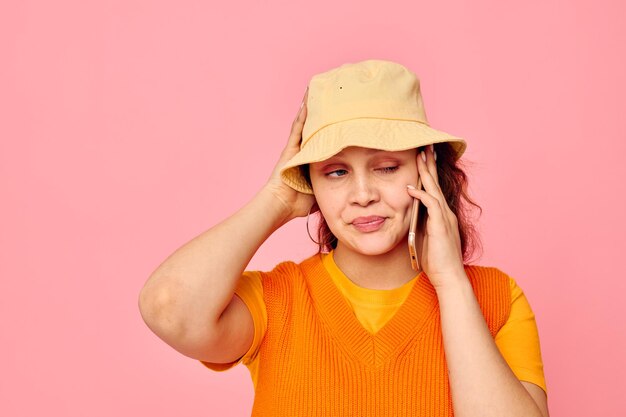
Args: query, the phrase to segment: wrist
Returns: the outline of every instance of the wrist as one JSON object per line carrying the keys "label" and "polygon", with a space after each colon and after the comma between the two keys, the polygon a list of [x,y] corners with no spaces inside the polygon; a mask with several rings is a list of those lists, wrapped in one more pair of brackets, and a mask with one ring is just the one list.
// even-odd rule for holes
{"label": "wrist", "polygon": [[260,212],[273,217],[275,226],[279,227],[285,224],[291,220],[293,211],[287,201],[281,198],[275,190],[271,186],[266,185],[258,192],[256,198],[262,201],[262,208]]}
{"label": "wrist", "polygon": [[446,277],[438,277],[433,280],[439,284],[433,286],[438,295],[443,294],[449,292],[454,292],[465,289],[471,288],[471,284],[467,275],[464,271],[461,271],[444,276]]}

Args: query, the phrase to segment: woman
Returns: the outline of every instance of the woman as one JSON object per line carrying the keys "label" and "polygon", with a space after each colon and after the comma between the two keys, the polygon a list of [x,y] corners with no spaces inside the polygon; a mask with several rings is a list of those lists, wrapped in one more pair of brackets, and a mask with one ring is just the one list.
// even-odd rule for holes
{"label": "woman", "polygon": [[[251,372],[255,388],[253,415],[309,415],[548,416],[546,389],[534,316],[517,283],[497,268],[465,264],[472,249],[472,227],[465,217],[461,197],[466,198],[465,175],[456,163],[467,147],[464,140],[431,128],[427,122],[417,76],[400,64],[382,60],[367,60],[318,74],[311,79],[287,144],[266,185],[244,208],[174,252],[151,276],[140,295],[141,314],[150,328],[175,349],[214,370],[223,371],[243,361]],[[308,217],[313,209],[321,214],[319,252],[301,262],[283,261],[271,271],[245,271],[245,267],[267,237],[293,218]],[[414,270],[406,244],[414,198],[421,202],[416,236],[419,271]]]}

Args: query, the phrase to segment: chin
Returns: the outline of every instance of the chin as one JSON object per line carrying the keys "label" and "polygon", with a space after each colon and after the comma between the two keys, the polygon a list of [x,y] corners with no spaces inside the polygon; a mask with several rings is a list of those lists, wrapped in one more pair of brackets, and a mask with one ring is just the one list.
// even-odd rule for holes
{"label": "chin", "polygon": [[363,239],[351,246],[355,249],[354,250],[362,254],[370,256],[382,255],[388,253],[392,251],[397,247],[399,243],[390,241],[390,240],[377,238],[369,240]]}

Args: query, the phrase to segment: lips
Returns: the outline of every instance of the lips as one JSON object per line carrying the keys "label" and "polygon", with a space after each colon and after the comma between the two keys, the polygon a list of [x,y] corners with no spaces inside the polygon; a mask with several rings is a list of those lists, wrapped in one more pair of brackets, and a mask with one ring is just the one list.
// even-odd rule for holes
{"label": "lips", "polygon": [[371,223],[379,222],[384,219],[384,217],[378,216],[367,216],[365,217],[359,217],[353,220],[352,224],[357,225],[361,225]]}
{"label": "lips", "polygon": [[366,217],[360,217],[354,220],[352,224],[353,227],[360,232],[364,233],[368,233],[377,231],[381,229],[386,221],[386,217],[374,216],[368,216]]}

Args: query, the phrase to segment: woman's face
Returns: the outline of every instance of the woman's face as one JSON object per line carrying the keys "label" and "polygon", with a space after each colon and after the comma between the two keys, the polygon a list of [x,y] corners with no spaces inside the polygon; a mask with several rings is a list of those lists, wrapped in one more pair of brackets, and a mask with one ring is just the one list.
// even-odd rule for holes
{"label": "woman's face", "polygon": [[[413,198],[407,193],[406,184],[417,184],[417,149],[390,152],[359,147],[349,147],[325,161],[310,164],[310,177],[317,203],[330,229],[339,241],[338,245],[345,245],[346,249],[369,255],[385,254],[401,243],[406,244]],[[359,226],[358,223],[364,220],[358,218],[373,216],[380,218],[377,223]]]}

